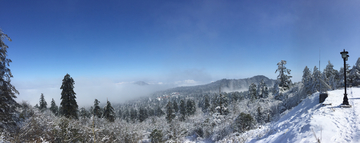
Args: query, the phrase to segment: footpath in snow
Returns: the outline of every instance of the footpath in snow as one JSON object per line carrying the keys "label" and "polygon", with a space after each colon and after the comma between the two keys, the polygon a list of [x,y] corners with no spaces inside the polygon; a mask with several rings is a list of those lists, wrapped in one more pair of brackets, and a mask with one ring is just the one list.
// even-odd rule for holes
{"label": "footpath in snow", "polygon": [[[299,105],[294,108],[276,122],[264,127],[263,129],[258,129],[258,132],[264,132],[262,130],[269,130],[263,137],[257,137],[247,141],[256,143],[282,143],[286,142],[295,143],[300,143],[317,142],[317,138],[323,143],[335,143],[337,142],[342,143],[346,142],[353,143],[360,143],[360,122],[359,118],[360,112],[360,88],[348,88],[347,92],[348,94],[349,102],[352,106],[352,108],[342,108],[339,106],[343,103],[344,89],[331,91],[328,92],[328,98],[321,105],[319,102],[319,93],[316,93],[303,100]],[[323,106],[323,104],[332,104]]]}

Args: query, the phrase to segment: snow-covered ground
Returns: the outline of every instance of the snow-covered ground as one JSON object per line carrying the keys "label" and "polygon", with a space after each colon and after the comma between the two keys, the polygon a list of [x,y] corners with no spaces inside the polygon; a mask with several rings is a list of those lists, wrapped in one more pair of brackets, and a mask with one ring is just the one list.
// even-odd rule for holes
{"label": "snow-covered ground", "polygon": [[[260,129],[257,129],[247,132],[247,142],[266,143],[272,142],[273,143],[279,143],[286,142],[297,143],[318,142],[317,138],[323,143],[328,143],[341,142],[339,143],[349,142],[360,143],[360,121],[359,117],[360,113],[360,88],[351,88],[347,90],[348,94],[349,102],[352,106],[352,108],[340,108],[341,103],[342,105],[344,90],[336,90],[328,92],[328,97],[323,104],[332,104],[328,105],[319,104],[319,93],[316,93],[303,100],[299,105],[295,107],[282,117],[276,122],[265,126]],[[235,138],[229,138],[232,140]]]}

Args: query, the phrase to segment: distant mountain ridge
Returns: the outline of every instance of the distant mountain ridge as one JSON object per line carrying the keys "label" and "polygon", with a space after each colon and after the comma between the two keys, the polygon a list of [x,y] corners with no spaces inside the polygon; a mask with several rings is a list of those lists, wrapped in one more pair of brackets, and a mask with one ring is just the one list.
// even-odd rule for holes
{"label": "distant mountain ridge", "polygon": [[208,93],[219,92],[220,86],[222,92],[244,91],[247,91],[249,87],[253,82],[257,85],[262,81],[260,80],[264,80],[265,84],[270,88],[275,84],[276,80],[270,79],[267,77],[262,75],[258,75],[250,78],[238,79],[223,79],[207,84],[203,85],[191,86],[178,87],[158,92],[157,95],[162,94],[168,94],[173,92],[177,92],[181,94],[203,93]]}
{"label": "distant mountain ridge", "polygon": [[141,86],[144,86],[149,85],[149,84],[143,81],[136,81],[138,82],[135,82],[133,83]]}

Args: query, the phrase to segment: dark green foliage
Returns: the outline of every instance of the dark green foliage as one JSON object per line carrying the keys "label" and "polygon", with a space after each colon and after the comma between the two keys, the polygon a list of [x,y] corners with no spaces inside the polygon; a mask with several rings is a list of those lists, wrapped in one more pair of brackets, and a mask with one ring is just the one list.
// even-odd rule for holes
{"label": "dark green foliage", "polygon": [[10,64],[12,61],[11,60],[7,58],[7,49],[9,48],[4,42],[5,39],[11,41],[10,37],[6,34],[3,33],[1,29],[0,30],[0,81],[0,100],[1,98],[0,107],[0,119],[0,128],[2,128],[8,125],[15,125],[15,121],[16,119],[14,115],[17,113],[16,108],[21,106],[14,100],[16,98],[16,94],[20,94],[19,93],[11,83],[11,79],[13,76],[9,68]]}
{"label": "dark green foliage", "polygon": [[114,122],[115,118],[115,114],[114,109],[111,105],[112,104],[108,101],[107,100],[107,104],[104,109],[103,117],[109,121],[112,122]]}
{"label": "dark green foliage", "polygon": [[172,120],[176,117],[175,112],[173,108],[173,106],[171,102],[168,102],[166,106],[166,118],[168,123],[172,122]]}
{"label": "dark green foliage", "polygon": [[102,114],[101,108],[99,106],[100,101],[99,101],[96,99],[95,98],[94,105],[93,113],[96,117],[101,118]]}
{"label": "dark green foliage", "polygon": [[51,104],[50,111],[51,111],[56,115],[58,115],[58,107],[55,102],[54,99],[52,99]]}
{"label": "dark green foliage", "polygon": [[40,110],[47,109],[47,103],[45,99],[44,100],[44,96],[42,92],[39,103],[40,106],[39,107]]}
{"label": "dark green foliage", "polygon": [[194,115],[196,111],[196,106],[194,101],[192,100],[188,100],[186,103],[186,111],[187,115]]}
{"label": "dark green foliage", "polygon": [[138,118],[138,113],[136,109],[132,108],[130,112],[130,117],[131,121],[135,123]]}
{"label": "dark green foliage", "polygon": [[174,99],[173,103],[173,107],[176,114],[179,110],[179,108],[177,103]]}
{"label": "dark green foliage", "polygon": [[249,86],[249,96],[252,102],[253,101],[258,98],[257,97],[256,85],[257,84],[253,83]]}
{"label": "dark green foliage", "polygon": [[205,95],[204,100],[204,104],[202,108],[202,110],[204,113],[207,112],[210,106],[210,102],[209,97],[208,95]]}
{"label": "dark green foliage", "polygon": [[71,78],[69,74],[66,74],[64,77],[62,84],[63,85],[59,88],[62,89],[61,96],[61,103],[60,103],[62,107],[62,115],[66,117],[67,118],[71,118],[78,119],[77,111],[78,107],[76,100],[76,94],[73,89],[75,84],[73,78]]}
{"label": "dark green foliage", "polygon": [[226,95],[225,97],[225,95],[221,93],[220,96],[217,96],[216,103],[217,107],[216,105],[215,110],[219,113],[221,114],[219,115],[227,115],[229,112],[228,107],[227,109],[228,103],[228,99]]}
{"label": "dark green foliage", "polygon": [[165,115],[165,114],[159,106],[158,106],[155,111],[155,115],[159,117]]}
{"label": "dark green foliage", "polygon": [[151,143],[161,143],[162,142],[163,134],[162,136],[162,131],[160,130],[154,129],[149,136],[150,137]]}
{"label": "dark green foliage", "polygon": [[138,114],[139,118],[139,121],[142,122],[146,119],[148,118],[148,113],[146,109],[142,107],[139,109],[139,116]]}
{"label": "dark green foliage", "polygon": [[186,106],[184,100],[181,100],[180,103],[180,115],[179,119],[180,121],[184,121],[186,116],[186,112],[187,114],[186,110]]}
{"label": "dark green foliage", "polygon": [[242,112],[235,120],[235,125],[234,129],[239,132],[244,132],[253,128],[255,124],[254,121],[255,121],[253,117],[249,114],[244,113]]}

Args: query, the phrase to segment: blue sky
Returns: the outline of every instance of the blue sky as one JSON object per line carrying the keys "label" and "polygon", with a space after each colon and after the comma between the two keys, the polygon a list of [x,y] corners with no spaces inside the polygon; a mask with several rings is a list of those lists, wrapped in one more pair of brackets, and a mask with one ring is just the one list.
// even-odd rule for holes
{"label": "blue sky", "polygon": [[[142,80],[151,83],[155,83],[187,85],[207,83],[224,78],[245,78],[257,75],[263,75],[276,79],[275,71],[280,60],[287,60],[287,67],[292,70],[293,81],[300,81],[305,65],[311,68],[318,66],[319,56],[319,49],[321,49],[322,70],[326,65],[329,59],[338,70],[342,65],[342,60],[339,53],[344,49],[350,52],[349,64],[354,65],[360,53],[360,2],[352,0],[346,1],[314,1],[310,0],[300,1],[257,1],[215,1],[211,0],[179,1],[114,1],[77,0],[59,1],[48,0],[30,1],[25,0],[9,1],[2,0],[0,7],[0,28],[12,38],[12,42],[5,41],[9,48],[8,53],[9,57],[13,62],[10,67],[14,76],[13,83],[20,92],[17,100],[27,100],[32,103],[37,103],[42,92],[49,102],[53,97],[59,104],[61,80],[67,72],[75,79],[75,90],[80,101],[88,97],[90,104],[96,97],[105,102],[105,95],[96,95],[92,93],[105,94],[109,98],[115,96],[125,97],[119,89],[107,89],[113,91],[108,93],[100,90],[108,88],[103,86]],[[92,89],[87,87],[97,87]]]}

